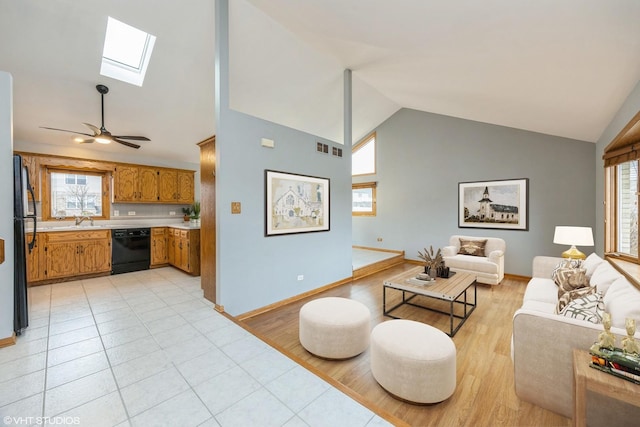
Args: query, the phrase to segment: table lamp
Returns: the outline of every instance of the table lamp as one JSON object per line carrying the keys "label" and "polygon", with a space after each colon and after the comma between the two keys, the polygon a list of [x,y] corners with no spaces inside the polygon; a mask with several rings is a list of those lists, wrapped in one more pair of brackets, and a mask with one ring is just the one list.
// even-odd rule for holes
{"label": "table lamp", "polygon": [[591,227],[561,226],[556,226],[554,236],[553,243],[558,244],[571,245],[571,248],[561,254],[563,258],[580,259],[585,259],[586,255],[578,250],[575,246],[594,246],[593,236]]}

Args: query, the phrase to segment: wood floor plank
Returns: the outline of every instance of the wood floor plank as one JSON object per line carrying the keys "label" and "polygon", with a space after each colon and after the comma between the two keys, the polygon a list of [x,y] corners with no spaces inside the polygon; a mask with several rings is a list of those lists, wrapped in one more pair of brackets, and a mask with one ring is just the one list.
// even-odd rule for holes
{"label": "wood floor plank", "polygon": [[[414,405],[395,399],[379,386],[371,374],[369,364],[369,350],[354,358],[342,361],[329,361],[312,356],[300,344],[298,338],[298,319],[300,307],[309,300],[329,296],[340,296],[360,301],[371,310],[372,326],[391,318],[382,315],[382,284],[385,279],[414,268],[416,264],[404,263],[303,300],[297,301],[242,321],[252,332],[276,346],[283,352],[314,368],[324,376],[337,381],[357,395],[372,409],[388,413],[413,426],[570,426],[569,419],[520,400],[515,394],[510,347],[513,314],[520,307],[527,281],[519,278],[507,278],[498,286],[478,285],[478,306],[453,338],[457,353],[457,386],[452,398],[434,405]],[[395,313],[429,324],[446,332],[450,326],[448,316],[409,306],[404,306]],[[396,295],[389,303],[400,300]]]}

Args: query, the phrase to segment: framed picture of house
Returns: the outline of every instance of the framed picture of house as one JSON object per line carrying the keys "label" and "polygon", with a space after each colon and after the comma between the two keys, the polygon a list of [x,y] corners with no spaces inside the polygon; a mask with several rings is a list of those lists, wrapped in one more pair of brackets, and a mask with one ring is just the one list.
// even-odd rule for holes
{"label": "framed picture of house", "polygon": [[459,201],[458,205],[459,215],[459,228],[482,228],[489,229],[528,230],[528,178],[491,181],[463,182],[459,183]]}
{"label": "framed picture of house", "polygon": [[265,170],[265,209],[266,217],[265,235],[270,236],[297,233],[326,231],[330,230],[330,212],[329,208],[330,196],[330,182],[329,178],[323,178],[269,170]]}

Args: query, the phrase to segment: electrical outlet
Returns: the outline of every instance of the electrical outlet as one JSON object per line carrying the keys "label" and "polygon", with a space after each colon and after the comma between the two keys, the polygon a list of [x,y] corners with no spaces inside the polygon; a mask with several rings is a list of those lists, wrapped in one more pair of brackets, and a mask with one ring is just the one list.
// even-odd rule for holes
{"label": "electrical outlet", "polygon": [[176,214],[176,212],[174,211],[170,211],[169,214],[171,216],[175,216]]}
{"label": "electrical outlet", "polygon": [[120,212],[119,214],[119,210],[114,210],[114,211],[113,215],[115,216],[119,216]]}
{"label": "electrical outlet", "polygon": [[379,237],[377,239],[378,242],[382,242],[383,240],[383,238]]}
{"label": "electrical outlet", "polygon": [[298,281],[302,281],[304,279],[304,275],[298,275],[297,278]]}
{"label": "electrical outlet", "polygon": [[136,212],[134,211],[128,211],[128,215],[131,216],[135,216],[136,214]]}

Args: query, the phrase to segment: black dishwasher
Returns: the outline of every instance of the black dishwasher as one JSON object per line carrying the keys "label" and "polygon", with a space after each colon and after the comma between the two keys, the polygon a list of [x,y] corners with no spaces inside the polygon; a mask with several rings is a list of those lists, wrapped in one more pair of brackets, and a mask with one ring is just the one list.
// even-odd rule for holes
{"label": "black dishwasher", "polygon": [[111,274],[117,274],[136,271],[149,269],[150,263],[150,228],[128,228],[126,229],[112,229],[112,267]]}

